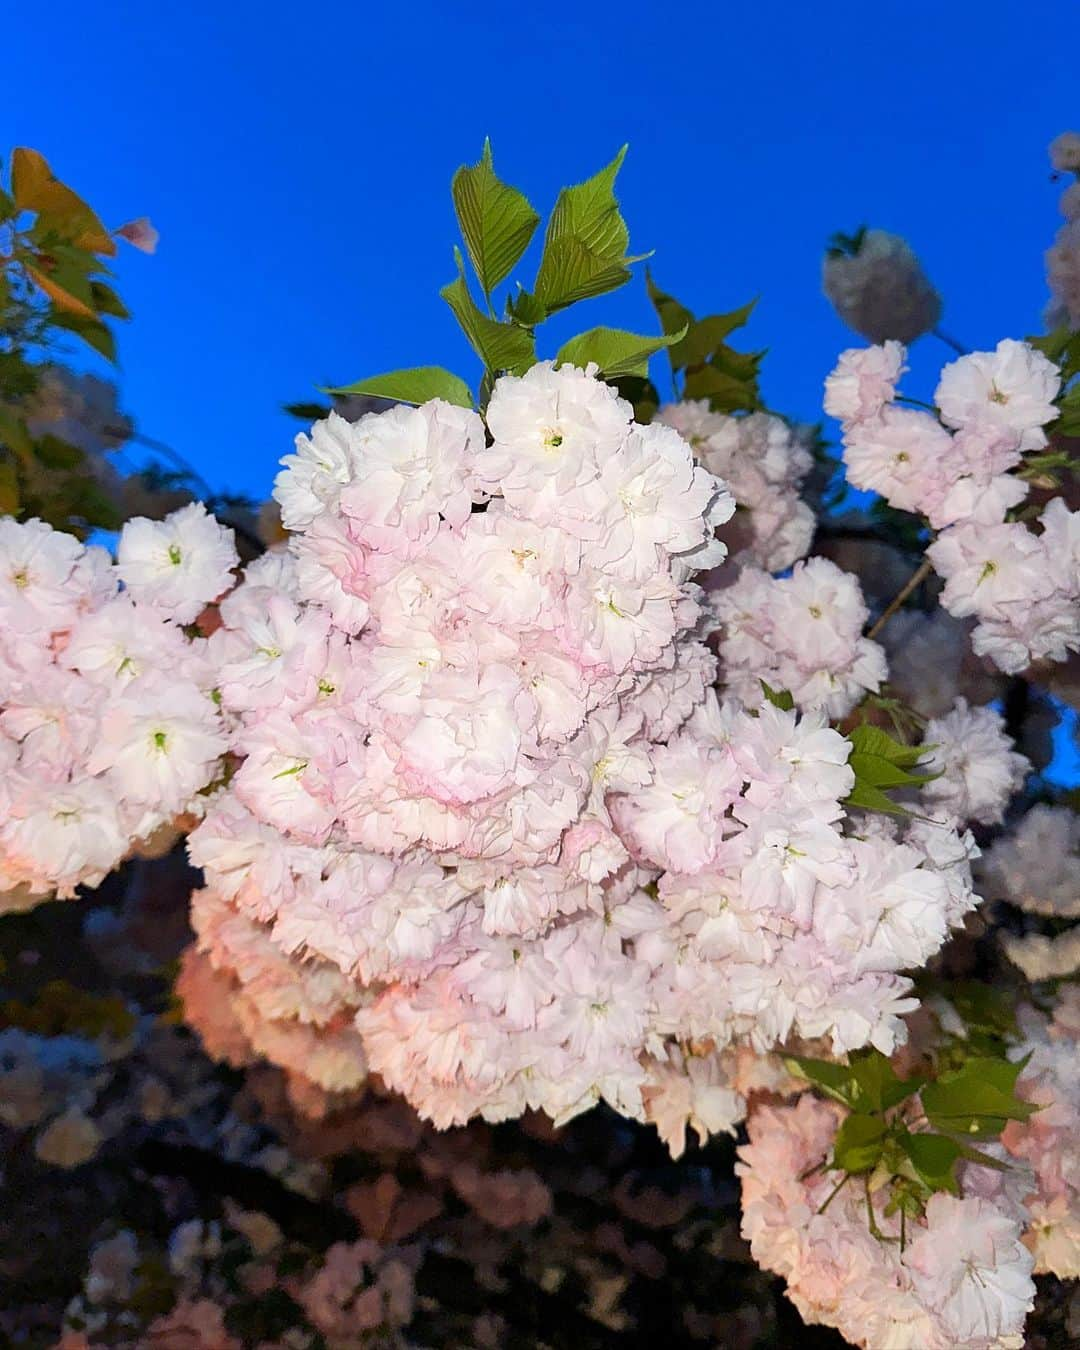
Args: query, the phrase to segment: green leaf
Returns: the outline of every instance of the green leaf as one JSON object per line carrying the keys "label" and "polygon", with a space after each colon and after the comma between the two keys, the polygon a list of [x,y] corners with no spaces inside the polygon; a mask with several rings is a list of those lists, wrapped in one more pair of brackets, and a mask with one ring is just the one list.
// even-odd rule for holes
{"label": "green leaf", "polygon": [[687,373],[684,385],[684,397],[688,399],[704,399],[709,401],[714,411],[728,412],[754,408],[758,401],[756,390],[752,384],[715,367],[709,363]]}
{"label": "green leaf", "polygon": [[794,709],[794,700],[790,691],[773,689],[764,679],[758,679],[765,697],[769,703],[783,711],[790,711]]}
{"label": "green leaf", "polygon": [[463,380],[443,368],[434,365],[403,369],[362,379],[348,386],[322,389],[321,392],[332,394],[363,394],[407,403],[418,404],[437,398],[460,407],[472,408],[473,402],[471,392]]}
{"label": "green leaf", "polygon": [[960,1069],[946,1074],[922,1089],[921,1100],[927,1118],[936,1129],[974,1138],[992,1138],[998,1135],[1009,1120],[1026,1121],[1039,1108],[1016,1097],[1014,1087],[1023,1063],[979,1057],[968,1059]]}
{"label": "green leaf", "polygon": [[661,403],[660,393],[649,379],[635,376],[622,376],[611,381],[620,396],[632,405],[634,412],[634,420],[640,424],[649,424]]}
{"label": "green leaf", "polygon": [[664,336],[645,336],[622,330],[603,327],[598,327],[569,340],[559,351],[556,358],[558,364],[565,363],[584,368],[590,362],[596,362],[603,378],[613,380],[625,376],[647,378],[649,357],[680,339],[681,333]]}
{"label": "green leaf", "polygon": [[843,800],[843,805],[850,808],[901,816],[907,816],[911,813],[904,807],[890,799],[881,789],[857,780],[852,792]]}
{"label": "green leaf", "polygon": [[516,322],[526,327],[533,327],[544,320],[547,316],[547,311],[535,296],[520,288],[515,296],[507,298],[507,314]]}
{"label": "green leaf", "polygon": [[840,1125],[833,1144],[833,1161],[836,1167],[853,1174],[858,1174],[872,1171],[877,1165],[882,1155],[887,1124],[880,1116],[851,1113]]}
{"label": "green leaf", "polygon": [[908,746],[898,741],[883,729],[868,723],[862,723],[854,728],[848,735],[854,751],[867,755],[872,755],[907,768],[912,768],[927,755],[927,746]]}
{"label": "green leaf", "polygon": [[889,1058],[875,1049],[851,1056],[850,1070],[856,1086],[855,1102],[862,1112],[886,1112],[919,1090],[924,1080],[918,1078],[902,1079],[897,1075]]}
{"label": "green leaf", "polygon": [[573,303],[616,289],[630,279],[629,265],[641,258],[626,256],[629,236],[614,193],[614,182],[626,152],[625,146],[609,165],[584,183],[562,190],[551,215],[545,236],[544,250],[534,288],[535,297],[549,314]]}
{"label": "green leaf", "polygon": [[834,1100],[850,1108],[854,1103],[856,1092],[855,1080],[849,1067],[828,1061],[796,1056],[786,1056],[784,1062],[789,1072],[801,1075]]}
{"label": "green leaf", "polygon": [[512,322],[499,322],[482,313],[472,299],[464,276],[463,261],[459,250],[454,250],[459,269],[459,276],[451,283],[441,289],[440,294],[450,307],[474,349],[480,357],[488,371],[494,372],[506,371],[520,376],[535,363],[535,338],[530,330]]}
{"label": "green leaf", "polygon": [[855,774],[855,783],[852,792],[845,801],[846,806],[899,815],[909,814],[905,808],[888,797],[883,789],[903,787],[920,787],[939,775],[911,772],[927,754],[927,746],[906,746],[878,727],[864,722],[847,734],[852,747],[848,762]]}
{"label": "green leaf", "polygon": [[53,325],[75,334],[101,355],[111,362],[116,362],[116,347],[115,336],[108,326],[93,318],[88,318],[81,314],[54,307],[49,319]]}
{"label": "green leaf", "polygon": [[917,1176],[929,1190],[958,1194],[960,1189],[955,1170],[962,1155],[961,1146],[955,1141],[943,1135],[931,1133],[905,1133],[898,1138],[900,1146],[911,1162]]}
{"label": "green leaf", "polygon": [[452,181],[452,194],[458,222],[471,261],[485,295],[490,296],[492,290],[504,279],[526,251],[540,218],[522,193],[502,182],[494,173],[490,142],[485,139],[481,160],[475,166],[460,166]]}
{"label": "green leaf", "polygon": [[691,324],[684,339],[671,353],[673,366],[681,368],[702,364],[710,358],[717,349],[724,345],[724,339],[738,328],[744,326],[757,303],[756,299],[730,313],[709,316]]}
{"label": "green leaf", "polygon": [[104,282],[93,280],[90,285],[93,306],[98,314],[103,314],[120,319],[130,319],[130,313],[124,305],[113,288]]}
{"label": "green leaf", "polygon": [[[647,268],[646,273],[646,290],[659,316],[664,333],[671,334],[688,329],[696,322],[693,313],[674,298],[659,289],[653,280],[651,273]],[[673,368],[675,368],[674,353],[668,352],[672,359]]]}

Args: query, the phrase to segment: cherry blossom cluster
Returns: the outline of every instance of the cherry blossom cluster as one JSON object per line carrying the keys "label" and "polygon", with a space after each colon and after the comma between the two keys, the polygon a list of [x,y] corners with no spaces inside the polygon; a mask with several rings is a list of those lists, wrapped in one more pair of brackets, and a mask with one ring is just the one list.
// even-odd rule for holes
{"label": "cherry blossom cluster", "polygon": [[1053,244],[1046,254],[1047,277],[1051,292],[1051,301],[1046,314],[1047,325],[1051,328],[1063,325],[1073,329],[1080,327],[1080,133],[1068,132],[1057,137],[1050,147],[1050,159],[1055,172],[1074,175],[1060,198],[1060,211],[1065,221],[1058,231]]}
{"label": "cherry blossom cluster", "polygon": [[879,343],[891,339],[909,343],[936,327],[942,313],[942,300],[909,244],[902,237],[879,229],[864,230],[827,251],[822,272],[823,290],[844,323],[869,341]]}
{"label": "cherry blossom cluster", "polygon": [[928,722],[922,739],[929,748],[924,767],[938,775],[922,788],[923,799],[934,809],[963,821],[989,825],[1001,824],[1010,801],[1023,784],[1031,768],[1030,760],[1013,750],[1013,742],[1006,732],[1003,716],[992,707],[971,707],[961,696],[949,712]]}
{"label": "cherry blossom cluster", "polygon": [[649,967],[626,952],[641,924],[663,918],[658,904],[641,889],[653,874],[636,867],[612,827],[607,798],[645,782],[648,746],[670,736],[704,695],[716,662],[694,633],[705,621],[690,572],[724,557],[712,531],[733,512],[731,500],[672,427],[633,425],[631,408],[590,372],[542,365],[495,386],[484,425],[476,415],[440,402],[368,416],[352,426],[333,416],[300,440],[275,489],[292,548],[259,561],[221,606],[218,684],[242,764],[190,839],[191,858],[205,870],[210,894],[196,900],[196,925],[211,960],[277,1021],[289,998],[270,951],[318,961],[318,994],[284,1013],[308,1027],[340,1025],[341,992],[327,971],[353,983],[355,1019],[370,1066],[444,1124],[473,1114],[517,1115],[530,1101],[562,1116],[605,1096],[638,1115]]}
{"label": "cherry blossom cluster", "polygon": [[774,414],[760,412],[742,416],[714,413],[705,400],[689,400],[660,408],[654,420],[675,427],[691,445],[699,462],[724,482],[736,503],[736,514],[721,532],[734,561],[748,561],[770,572],[782,571],[807,554],[814,534],[815,518],[810,506],[799,497],[800,486],[812,467],[812,456],[799,431]]}
{"label": "cherry blossom cluster", "polygon": [[1034,1188],[1025,1200],[1031,1216],[1025,1241],[1034,1255],[1036,1273],[1051,1273],[1062,1279],[1080,1278],[1080,1075],[1076,1074],[1080,1053],[1080,985],[1066,985],[1049,1017],[1025,1005],[1018,1012],[1024,1038],[1013,1057],[1028,1058],[1016,1087],[1019,1095],[1040,1107],[1027,1122],[1009,1121],[1001,1140],[1010,1154],[1028,1164],[1034,1171]]}
{"label": "cherry blossom cluster", "polygon": [[800,710],[824,710],[832,720],[848,715],[869,692],[878,692],[888,673],[883,647],[861,634],[870,616],[857,579],[827,558],[813,557],[797,563],[789,576],[775,578],[755,567],[744,566],[731,586],[710,592],[709,603],[719,627],[721,674],[727,694],[754,708],[760,700],[763,680],[774,689],[789,691]]}
{"label": "cherry blossom cluster", "polygon": [[115,564],[105,549],[86,545],[38,520],[0,520],[0,909],[24,908],[48,896],[71,897],[79,885],[96,885],[139,842],[177,817],[200,809],[200,792],[217,776],[229,739],[213,693],[217,676],[208,641],[190,627],[205,606],[231,585],[237,557],[231,534],[195,504],[157,523],[138,517],[124,525]]}
{"label": "cherry blossom cluster", "polygon": [[937,1191],[927,1202],[923,1221],[908,1221],[903,1245],[899,1216],[884,1213],[889,1190],[873,1192],[860,1177],[851,1178],[833,1195],[839,1176],[824,1166],[845,1110],[805,1092],[794,1104],[759,1106],[748,1120],[749,1143],[739,1150],[744,1233],[756,1262],[786,1279],[789,1296],[806,1322],[834,1326],[850,1343],[873,1350],[888,1346],[904,1350],[988,1350],[1022,1346],[1024,1320],[1034,1301],[1033,1257],[1022,1239],[1029,1217],[1023,1201],[1031,1175],[1017,1166],[1001,1171],[969,1162],[961,1168],[961,1196]]}
{"label": "cherry blossom cluster", "polygon": [[[859,637],[866,610],[843,572],[816,558],[783,583],[750,571],[790,596],[787,629],[819,670],[805,717],[753,700],[720,702],[711,690],[717,663],[700,638],[714,623],[689,575],[723,558],[713,530],[733,513],[731,498],[669,425],[635,426],[630,408],[589,372],[543,365],[496,382],[486,419],[439,402],[318,424],[288,460],[276,487],[291,545],[258,561],[220,606],[218,685],[239,766],[189,840],[190,855],[207,879],[192,908],[196,932],[219,995],[226,988],[239,1009],[239,1058],[258,1050],[329,1093],[354,1088],[369,1068],[438,1124],[516,1116],[529,1106],[565,1120],[602,1098],[628,1117],[655,1119],[676,1151],[688,1124],[700,1134],[731,1128],[746,1107],[739,1047],[766,1051],[789,1036],[830,1037],[837,1052],[902,1040],[912,985],[900,972],[925,961],[974,902],[968,867],[974,844],[949,823],[849,830],[843,801],[853,786],[849,744],[825,719],[885,674],[880,649]],[[830,669],[872,664],[864,684]]]}
{"label": "cherry blossom cluster", "polygon": [[826,382],[825,410],[843,423],[846,474],[852,486],[880,493],[893,507],[923,515],[938,535],[926,554],[945,584],[940,602],[951,615],[978,619],[972,637],[973,648],[1012,675],[1038,660],[1060,661],[1080,647],[1080,513],[1070,512],[1062,497],[1055,497],[1040,511],[1038,532],[1009,514],[1027,497],[1029,485],[1017,470],[1027,454],[1047,447],[1045,427],[1059,416],[1054,400],[1060,389],[1060,371],[1041,353],[1024,342],[1003,339],[994,351],[965,355],[944,368],[934,397],[939,417],[921,409],[896,405],[895,386],[904,368],[904,348],[892,340],[879,347],[847,350]]}
{"label": "cherry blossom cluster", "polygon": [[[1031,980],[1067,978],[1080,969],[1080,897],[1080,816],[1065,806],[1037,803],[1004,835],[997,839],[980,862],[980,889],[988,898],[1008,901],[1033,920],[1034,928],[1022,935],[1004,932],[1000,940],[1008,957]],[[1044,921],[1051,930],[1045,933],[1037,929]]]}

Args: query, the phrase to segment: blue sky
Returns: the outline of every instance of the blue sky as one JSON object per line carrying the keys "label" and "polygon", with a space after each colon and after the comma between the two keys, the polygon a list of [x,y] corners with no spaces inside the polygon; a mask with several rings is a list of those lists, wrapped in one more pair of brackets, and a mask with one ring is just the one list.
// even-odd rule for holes
{"label": "blue sky", "polygon": [[[625,5],[595,9],[434,5],[188,3],[183,6],[54,4],[13,6],[4,18],[5,138],[35,147],[114,224],[147,213],[163,234],[156,258],[125,252],[119,282],[136,318],[120,335],[122,398],[144,432],[172,443],[217,486],[264,495],[296,429],[279,404],[312,396],[313,386],[411,364],[444,363],[473,378],[473,362],[436,290],[453,276],[449,176],[491,134],[498,170],[546,211],[562,183],[581,180],[631,143],[619,186],[635,252],[653,249],[656,279],[701,314],[762,296],[748,338],[769,349],[763,385],[771,405],[810,420],[818,413],[821,379],[849,338],[819,293],[820,254],[826,235],[865,222],[907,234],[946,297],[945,326],[973,347],[1035,329],[1045,297],[1041,258],[1058,220],[1044,147],[1056,132],[1080,124],[1080,88],[1075,77],[1080,5],[988,1],[954,3]],[[640,278],[620,293],[580,307],[574,328],[603,323],[649,329],[653,322]],[[929,386],[944,351],[929,339],[915,358],[915,380]]]}

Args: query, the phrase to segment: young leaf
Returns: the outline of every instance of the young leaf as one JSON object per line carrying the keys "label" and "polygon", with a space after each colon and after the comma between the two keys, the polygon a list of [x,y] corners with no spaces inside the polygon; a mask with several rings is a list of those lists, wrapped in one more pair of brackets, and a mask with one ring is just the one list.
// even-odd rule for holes
{"label": "young leaf", "polygon": [[526,251],[540,218],[522,193],[502,182],[494,173],[490,143],[486,138],[481,158],[475,166],[460,166],[452,181],[452,194],[458,222],[470,259],[486,297],[504,279]]}
{"label": "young leaf", "polygon": [[875,1050],[851,1056],[850,1070],[857,1089],[855,1100],[859,1109],[864,1112],[884,1112],[899,1104],[918,1090],[924,1079],[900,1079],[887,1056]]}
{"label": "young leaf", "polygon": [[728,412],[754,408],[758,402],[757,392],[753,384],[732,375],[711,364],[707,364],[687,373],[684,386],[684,396],[689,399],[707,399],[715,411]]}
{"label": "young leaf", "polygon": [[536,297],[523,289],[519,288],[517,294],[508,298],[506,308],[508,317],[512,318],[516,323],[526,327],[534,327],[547,317],[547,311]]}
{"label": "young leaf", "polygon": [[783,711],[790,711],[794,709],[794,700],[790,691],[773,689],[764,679],[759,680],[765,699],[772,705]]}
{"label": "young leaf", "polygon": [[399,370],[366,378],[344,387],[322,389],[321,392],[332,394],[364,394],[418,405],[436,397],[459,407],[472,408],[473,402],[471,392],[464,381],[443,368],[434,365]]}
{"label": "young leaf", "polygon": [[471,297],[465,280],[460,252],[455,250],[460,275],[451,283],[441,289],[440,294],[450,307],[474,349],[483,361],[486,370],[493,372],[507,371],[520,376],[535,363],[535,339],[532,331],[515,323],[501,323],[482,313]]}
{"label": "young leaf", "polygon": [[544,250],[534,288],[536,299],[549,314],[573,303],[617,288],[630,279],[629,264],[640,259],[626,255],[629,236],[614,194],[614,181],[627,151],[624,147],[610,164],[584,183],[562,190],[551,215],[545,236]]}
{"label": "young leaf", "polygon": [[911,772],[928,751],[925,746],[906,746],[878,727],[863,722],[847,735],[852,747],[848,762],[855,774],[854,789],[845,801],[846,806],[900,815],[908,814],[907,809],[889,799],[883,789],[922,786],[937,774]]}
{"label": "young leaf", "polygon": [[848,1107],[854,1106],[856,1087],[851,1068],[828,1061],[796,1056],[786,1056],[784,1062],[789,1072],[801,1075],[816,1086],[829,1097]]}
{"label": "young leaf", "polygon": [[858,1174],[872,1171],[881,1158],[887,1124],[881,1117],[867,1115],[855,1112],[845,1118],[838,1129],[833,1146],[833,1162],[836,1167],[853,1174]]}
{"label": "young leaf", "polygon": [[[660,290],[653,281],[651,273],[647,268],[646,273],[646,284],[647,292],[659,316],[663,330],[667,334],[673,334],[681,330],[688,330],[695,322],[693,313],[674,298]],[[669,351],[673,367],[677,369],[674,352]]]}
{"label": "young leaf", "polygon": [[565,363],[584,368],[590,361],[598,364],[601,378],[613,380],[626,376],[647,378],[649,357],[678,340],[681,334],[650,337],[612,328],[598,327],[571,339],[559,351],[556,358],[558,364]]}
{"label": "young leaf", "polygon": [[1014,1087],[1022,1065],[998,1059],[970,1058],[958,1069],[925,1086],[921,1092],[921,1101],[928,1120],[937,1130],[975,1138],[993,1138],[1000,1134],[1009,1120],[1027,1121],[1039,1107],[1015,1097]]}
{"label": "young leaf", "polygon": [[899,1140],[900,1145],[908,1157],[919,1179],[932,1191],[945,1191],[955,1195],[959,1193],[959,1184],[955,1173],[956,1165],[962,1155],[961,1146],[953,1140],[943,1135],[930,1133],[904,1133]]}
{"label": "young leaf", "polygon": [[756,299],[738,309],[726,314],[712,315],[690,324],[686,336],[672,352],[672,360],[677,369],[705,363],[732,332],[746,323],[757,302]]}

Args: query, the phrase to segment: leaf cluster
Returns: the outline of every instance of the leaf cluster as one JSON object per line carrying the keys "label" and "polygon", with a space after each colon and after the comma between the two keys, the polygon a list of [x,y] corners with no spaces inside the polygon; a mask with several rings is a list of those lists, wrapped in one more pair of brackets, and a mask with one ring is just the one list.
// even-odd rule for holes
{"label": "leaf cluster", "polygon": [[111,362],[116,360],[116,344],[110,321],[130,317],[112,284],[109,262],[117,252],[116,241],[93,209],[73,190],[56,178],[44,157],[34,149],[15,148],[6,180],[0,186],[0,512],[16,515],[36,515],[57,526],[82,532],[95,527],[114,528],[117,522],[115,509],[88,468],[83,450],[53,435],[34,436],[27,410],[40,381],[42,362],[61,341],[73,335]]}
{"label": "leaf cluster", "polygon": [[851,1177],[864,1177],[869,1194],[888,1186],[890,1192],[885,1215],[900,1213],[909,1218],[921,1215],[930,1196],[937,1192],[961,1194],[960,1165],[969,1161],[1001,1171],[1007,1165],[973,1146],[972,1141],[995,1141],[1010,1120],[1027,1121],[1038,1108],[1016,1096],[1015,1085],[1025,1061],[1011,1062],[1003,1056],[969,1055],[956,1068],[942,1070],[936,1077],[899,1078],[889,1058],[874,1049],[850,1056],[849,1064],[792,1056],[785,1061],[790,1071],[806,1079],[820,1092],[848,1110],[837,1132],[825,1169],[844,1173],[841,1183]]}
{"label": "leaf cluster", "polygon": [[[521,263],[542,221],[524,194],[496,176],[490,144],[486,141],[479,162],[459,168],[452,181],[452,197],[463,246],[454,250],[457,275],[440,293],[481,362],[483,373],[476,399],[465,380],[442,367],[422,366],[376,375],[324,392],[376,396],[417,404],[433,397],[464,407],[485,407],[495,379],[503,373],[521,375],[537,362],[537,329],[545,320],[575,304],[616,290],[631,279],[631,265],[646,256],[629,254],[629,233],[615,194],[615,182],[627,148],[590,179],[561,190],[544,229],[539,264],[530,288],[516,282],[497,309],[495,293]],[[556,351],[555,362],[584,367],[594,364],[600,376],[618,388],[646,421],[660,402],[648,376],[649,358],[666,348],[674,369],[687,371],[688,397],[706,397],[723,410],[757,406],[757,356],[748,357],[726,346],[723,338],[744,322],[752,307],[696,322],[680,305],[678,314],[658,305],[663,331],[652,336],[608,327],[593,327],[568,340]],[[292,405],[307,411],[320,405]]]}
{"label": "leaf cluster", "polygon": [[854,787],[844,802],[845,807],[901,816],[911,814],[908,809],[888,795],[891,790],[921,787],[939,775],[919,770],[919,766],[931,747],[923,745],[907,746],[881,728],[868,723],[861,723],[846,735],[852,747],[848,762],[855,775]]}

